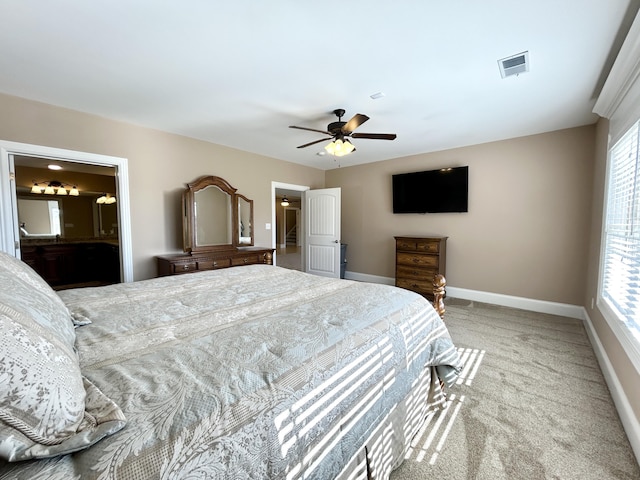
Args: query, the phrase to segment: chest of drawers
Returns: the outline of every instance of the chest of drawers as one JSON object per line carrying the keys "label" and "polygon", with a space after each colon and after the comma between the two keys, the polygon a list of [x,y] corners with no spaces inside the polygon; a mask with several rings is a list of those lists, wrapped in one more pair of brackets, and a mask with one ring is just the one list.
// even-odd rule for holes
{"label": "chest of drawers", "polygon": [[417,292],[433,301],[433,281],[436,274],[446,275],[446,241],[448,237],[438,236],[423,237],[411,236],[396,236],[396,282],[396,286]]}
{"label": "chest of drawers", "polygon": [[163,276],[189,273],[197,271],[210,270],[238,266],[263,263],[271,265],[272,263],[274,249],[270,248],[252,247],[242,247],[232,250],[226,250],[210,252],[187,254],[164,255],[157,257],[158,275]]}

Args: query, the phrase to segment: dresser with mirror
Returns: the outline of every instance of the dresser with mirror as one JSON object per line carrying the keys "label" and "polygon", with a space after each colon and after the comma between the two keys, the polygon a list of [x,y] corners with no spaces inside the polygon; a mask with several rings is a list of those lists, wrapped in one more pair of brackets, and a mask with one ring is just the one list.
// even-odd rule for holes
{"label": "dresser with mirror", "polygon": [[184,253],[158,256],[157,260],[159,276],[171,275],[260,263],[265,264],[272,264],[274,248],[254,247],[253,201],[241,194],[224,179],[216,176],[203,176],[188,184],[182,196],[183,236]]}

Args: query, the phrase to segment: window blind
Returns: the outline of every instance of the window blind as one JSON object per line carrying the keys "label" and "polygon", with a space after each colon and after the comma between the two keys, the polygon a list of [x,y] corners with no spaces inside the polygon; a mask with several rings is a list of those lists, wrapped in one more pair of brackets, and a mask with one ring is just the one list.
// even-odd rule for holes
{"label": "window blind", "polygon": [[640,136],[640,120],[623,135],[611,150],[609,168],[607,196],[607,206],[605,220],[605,234],[602,279],[602,296],[609,304],[618,317],[626,326],[640,344],[640,163],[639,158]]}

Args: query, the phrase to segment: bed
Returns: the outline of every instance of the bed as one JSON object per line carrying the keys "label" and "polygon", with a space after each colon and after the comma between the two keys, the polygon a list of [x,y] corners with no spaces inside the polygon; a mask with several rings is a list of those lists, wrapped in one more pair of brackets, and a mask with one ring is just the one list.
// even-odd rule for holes
{"label": "bed", "polygon": [[396,287],[320,277],[268,265],[250,265],[114,285],[55,292],[25,264],[9,255],[0,254],[0,326],[2,333],[0,371],[0,479],[183,479],[187,478],[254,479],[281,479],[386,478],[401,462],[409,442],[428,413],[445,402],[442,388],[453,384],[462,365],[442,318],[422,296]]}

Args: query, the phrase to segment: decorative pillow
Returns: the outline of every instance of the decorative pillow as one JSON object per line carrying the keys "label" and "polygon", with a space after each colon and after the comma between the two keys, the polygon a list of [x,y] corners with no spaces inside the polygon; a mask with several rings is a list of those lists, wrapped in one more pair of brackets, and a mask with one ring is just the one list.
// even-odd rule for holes
{"label": "decorative pillow", "polygon": [[29,265],[10,255],[0,252],[0,303],[4,304],[6,300],[10,300],[10,304],[19,312],[31,317],[42,326],[51,330],[72,347],[76,341],[74,325],[70,312],[58,295]]}
{"label": "decorative pillow", "polygon": [[28,265],[5,253],[0,253],[0,458],[11,461],[52,456],[84,448],[94,443],[104,436],[122,428],[125,422],[122,412],[95,387],[83,379],[75,349],[75,330],[69,311],[57,295]]}

